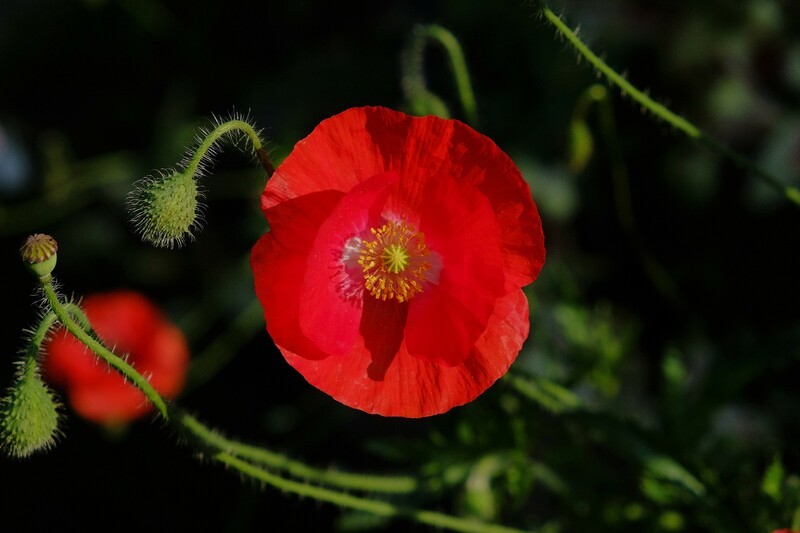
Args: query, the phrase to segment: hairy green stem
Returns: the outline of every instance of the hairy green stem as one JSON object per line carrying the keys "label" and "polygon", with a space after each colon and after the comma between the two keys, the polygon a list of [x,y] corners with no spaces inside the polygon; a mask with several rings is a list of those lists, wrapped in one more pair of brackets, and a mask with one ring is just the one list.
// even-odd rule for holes
{"label": "hairy green stem", "polygon": [[56,315],[52,312],[48,312],[41,319],[35,328],[31,333],[23,361],[22,373],[23,379],[29,379],[32,373],[36,372],[38,367],[37,360],[41,350],[41,346],[57,319]]}
{"label": "hairy green stem", "polygon": [[193,177],[200,166],[201,162],[207,153],[222,136],[234,131],[239,131],[245,134],[252,145],[255,152],[268,174],[271,175],[274,171],[262,143],[258,133],[250,124],[242,120],[235,119],[224,122],[218,125],[207,135],[203,139],[193,155],[186,165],[184,172]]}
{"label": "hairy green stem", "polygon": [[368,499],[334,491],[326,488],[314,486],[282,478],[227,453],[223,452],[215,455],[213,459],[251,477],[284,491],[345,507],[385,517],[403,517],[425,524],[454,531],[477,533],[521,533],[522,530],[470,520],[432,511],[418,510],[384,501]]}
{"label": "hairy green stem", "polygon": [[442,115],[449,118],[449,113],[445,104],[427,88],[424,72],[424,55],[427,42],[433,42],[439,44],[447,54],[454,77],[457,91],[467,122],[476,127],[478,121],[476,100],[471,85],[469,73],[462,49],[456,37],[447,29],[438,25],[417,26],[412,33],[411,41],[404,55],[403,70],[403,87],[406,97],[415,113]]}
{"label": "hairy green stem", "polygon": [[186,412],[173,417],[195,437],[202,442],[220,451],[286,472],[293,476],[346,489],[399,494],[411,493],[419,488],[418,480],[410,476],[382,476],[366,475],[330,470],[315,469],[303,463],[266,449],[230,440],[211,430]]}
{"label": "hairy green stem", "polygon": [[226,439],[205,426],[192,416],[182,413],[176,417],[170,417],[169,413],[179,412],[174,408],[168,409],[165,401],[146,379],[131,366],[96,340],[91,331],[91,325],[79,307],[72,304],[62,304],[54,290],[51,281],[43,284],[45,295],[53,311],[46,316],[34,332],[40,344],[56,317],[75,337],[144,392],[146,396],[158,409],[165,418],[196,437],[204,444],[220,451],[225,451],[287,472],[292,475],[349,489],[382,492],[404,493],[413,492],[418,486],[415,478],[407,476],[384,477],[323,470],[316,469],[272,451]]}
{"label": "hairy green stem", "polygon": [[128,363],[107,348],[92,335],[84,329],[83,325],[76,322],[70,311],[60,300],[53,286],[52,280],[42,283],[42,289],[47,301],[53,312],[64,327],[95,354],[103,360],[110,366],[118,371],[144,393],[147,398],[164,418],[168,420],[169,416],[166,402],[147,380]]}
{"label": "hairy green stem", "polygon": [[[24,357],[24,373],[26,376],[37,369],[37,360],[40,353],[42,345],[51,329],[59,319],[53,311],[48,311],[40,320],[36,327],[31,331]],[[89,324],[85,316],[78,306],[72,303],[68,303],[63,305],[67,312],[75,316],[76,319],[83,324]]]}
{"label": "hairy green stem", "polygon": [[741,168],[752,173],[796,205],[800,205],[800,189],[794,186],[784,184],[779,179],[763,170],[751,161],[718,141],[687,120],[656,101],[633,85],[613,69],[599,57],[562,21],[560,17],[540,1],[539,6],[544,17],[576,50],[583,57],[611,83],[616,86],[625,94],[641,105],[656,117],[663,120],[692,139],[703,144],[727,158]]}
{"label": "hairy green stem", "polygon": [[[42,282],[42,290],[52,310],[52,314],[82,343],[141,390],[156,407],[162,416],[180,430],[197,439],[199,443],[214,450],[212,458],[252,478],[261,481],[281,490],[381,516],[406,518],[421,523],[462,532],[491,533],[519,533],[520,530],[489,524],[432,511],[420,510],[383,501],[341,493],[331,489],[285,478],[267,471],[245,460],[257,462],[286,472],[291,475],[346,489],[391,493],[410,493],[418,489],[418,481],[412,477],[402,476],[383,477],[318,470],[270,451],[229,440],[216,433],[191,416],[168,404],[134,368],[99,342],[92,333],[89,322],[77,306],[62,303],[53,286],[53,281]],[[48,313],[35,331],[33,338],[43,339],[55,319]]]}

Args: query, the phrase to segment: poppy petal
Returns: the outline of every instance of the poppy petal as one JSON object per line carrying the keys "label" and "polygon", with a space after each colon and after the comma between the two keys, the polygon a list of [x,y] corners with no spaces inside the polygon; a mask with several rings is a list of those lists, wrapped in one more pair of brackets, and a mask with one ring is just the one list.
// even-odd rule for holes
{"label": "poppy petal", "polygon": [[326,189],[348,191],[359,182],[384,171],[396,170],[404,177],[418,175],[449,174],[474,185],[488,197],[500,227],[506,280],[509,290],[527,285],[536,279],[545,259],[545,251],[541,220],[527,184],[513,161],[490,139],[457,120],[446,120],[435,117],[412,117],[396,111],[380,107],[363,107],[349,109],[321,122],[305,139],[301,140],[271,178],[262,196],[262,208],[266,209],[290,198]]}
{"label": "poppy petal", "polygon": [[[292,230],[261,238],[252,255],[257,291],[264,306],[269,330],[286,359],[313,384],[343,403],[368,412],[392,416],[420,417],[440,413],[475,398],[509,368],[528,333],[528,306],[521,288],[536,278],[546,257],[541,222],[527,184],[510,158],[490,140],[461,122],[433,117],[413,117],[381,107],[349,109],[325,121],[297,145],[269,181],[262,195],[262,208],[273,226],[281,224],[280,206],[327,191],[337,191],[342,198],[326,215],[314,218],[318,227],[293,235]],[[404,302],[396,301],[395,283],[404,288]],[[368,272],[369,292],[365,288],[364,270]],[[398,176],[393,185],[387,175]]]}
{"label": "poppy petal", "polygon": [[301,331],[323,351],[333,355],[341,355],[350,351],[358,335],[362,312],[363,288],[363,274],[361,269],[347,269],[343,257],[347,242],[362,235],[379,220],[381,208],[398,176],[394,171],[377,175],[361,183],[343,197],[319,229],[308,256],[304,279],[299,293],[299,321]]}
{"label": "poppy petal", "polygon": [[457,182],[448,175],[435,175],[425,179],[425,185],[418,185],[419,179],[403,179],[400,187],[418,191],[417,208],[420,214],[420,228],[432,253],[436,253],[440,262],[438,278],[425,284],[422,292],[410,301],[406,337],[407,349],[414,355],[454,365],[459,364],[467,357],[475,342],[485,329],[497,300],[504,292],[503,261],[499,241],[499,230],[487,198],[472,185]]}
{"label": "poppy petal", "polygon": [[251,264],[254,273],[256,294],[263,307],[267,330],[276,343],[312,358],[322,358],[327,356],[302,333],[299,323],[300,290],[308,260],[308,254],[322,222],[327,218],[344,195],[337,191],[322,191],[287,201],[272,208],[268,213],[271,224],[270,232],[262,236],[253,248],[251,255]]}
{"label": "poppy petal", "polygon": [[322,121],[308,136],[297,143],[291,153],[276,170],[270,179],[262,196],[262,209],[266,210],[283,201],[303,195],[323,190],[335,190],[347,192],[360,182],[389,170],[398,170],[386,163],[399,153],[404,138],[403,129],[407,126],[406,115],[384,108],[354,108]]}
{"label": "poppy petal", "polygon": [[414,418],[439,414],[474,400],[506,372],[520,350],[529,330],[527,299],[521,290],[516,290],[499,299],[486,329],[463,364],[455,366],[444,365],[410,355],[403,344],[384,370],[380,380],[375,374],[375,362],[361,337],[347,356],[313,360],[296,354],[282,346],[278,345],[285,358],[310,383],[343,404],[374,414]]}

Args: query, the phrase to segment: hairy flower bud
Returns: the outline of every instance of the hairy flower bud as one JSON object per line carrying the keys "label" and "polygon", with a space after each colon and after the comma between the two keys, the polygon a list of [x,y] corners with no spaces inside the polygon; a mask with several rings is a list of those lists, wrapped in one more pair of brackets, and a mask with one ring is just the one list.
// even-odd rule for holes
{"label": "hairy flower bud", "polygon": [[200,207],[198,200],[198,187],[193,175],[187,172],[172,171],[168,174],[157,178],[149,177],[139,181],[129,196],[128,206],[136,229],[143,239],[155,246],[168,248],[181,247],[187,238],[191,239],[193,230],[198,226]]}
{"label": "hairy flower bud", "polygon": [[17,381],[10,389],[7,396],[2,401],[2,407],[0,411],[0,448],[8,455],[14,457],[26,457],[39,450],[46,449],[53,445],[58,431],[58,418],[57,404],[51,391],[40,378],[35,360],[30,360],[26,364]]}
{"label": "hairy flower bud", "polygon": [[58,245],[54,238],[49,235],[43,234],[33,234],[26,239],[20,249],[20,253],[25,266],[36,276],[43,282],[47,281],[51,278],[51,274],[56,265]]}

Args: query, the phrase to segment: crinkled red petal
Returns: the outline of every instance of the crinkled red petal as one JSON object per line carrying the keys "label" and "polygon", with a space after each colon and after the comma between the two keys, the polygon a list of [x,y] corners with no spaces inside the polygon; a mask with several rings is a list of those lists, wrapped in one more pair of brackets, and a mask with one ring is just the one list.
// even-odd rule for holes
{"label": "crinkled red petal", "polygon": [[384,171],[397,171],[402,177],[446,174],[477,187],[489,199],[500,229],[506,282],[508,290],[531,283],[537,276],[544,262],[545,252],[541,221],[527,184],[513,161],[489,139],[461,122],[433,117],[413,117],[382,107],[352,108],[321,122],[309,136],[299,142],[270,180],[262,196],[262,207],[266,210],[285,200],[318,191],[332,189],[347,192],[358,183]]}
{"label": "crinkled red petal", "polygon": [[362,235],[372,227],[380,224],[381,210],[391,189],[397,180],[397,173],[391,172],[380,174],[364,181],[343,197],[319,229],[308,256],[304,279],[299,292],[299,321],[301,331],[324,352],[333,355],[349,353],[358,335],[362,312],[363,288],[363,272],[359,269],[346,269],[342,259],[345,246],[348,240]]}
{"label": "crinkled red petal", "polygon": [[446,174],[426,176],[412,174],[402,176],[399,193],[419,215],[419,229],[424,235],[428,248],[437,256],[430,259],[437,265],[428,272],[433,277],[409,303],[409,313],[405,338],[408,351],[414,355],[452,365],[460,364],[469,354],[475,342],[485,330],[498,298],[505,293],[504,286],[503,261],[499,239],[499,230],[490,205],[484,194],[470,184],[461,183]]}
{"label": "crinkled red petal", "polygon": [[[297,354],[278,344],[287,361],[304,376],[307,381],[343,404],[374,414],[414,418],[429,416],[446,412],[452,408],[470,402],[482,393],[507,371],[519,352],[528,333],[528,303],[522,291],[518,289],[499,299],[485,331],[478,340],[467,358],[461,365],[449,366],[410,355],[401,340],[397,349],[398,338],[383,337],[381,348],[367,347],[370,341],[360,336],[355,346],[344,356],[313,360]],[[403,304],[394,303],[390,306],[376,306],[376,312],[367,312],[365,299],[364,329],[373,333],[380,330],[380,325],[391,322],[390,331],[396,331],[403,320]]]}
{"label": "crinkled red petal", "polygon": [[267,329],[275,343],[311,358],[323,358],[327,356],[301,332],[299,320],[300,291],[305,275],[309,253],[320,227],[344,195],[337,191],[322,191],[283,202],[267,211],[272,230],[261,237],[252,250],[251,265],[254,273],[256,293],[263,307]]}

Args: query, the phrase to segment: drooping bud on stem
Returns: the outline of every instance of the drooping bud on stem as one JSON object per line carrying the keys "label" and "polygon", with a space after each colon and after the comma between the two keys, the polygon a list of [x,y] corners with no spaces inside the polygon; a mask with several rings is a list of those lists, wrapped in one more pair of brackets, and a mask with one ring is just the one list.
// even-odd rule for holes
{"label": "drooping bud on stem", "polygon": [[129,197],[129,208],[132,214],[132,221],[143,240],[159,247],[181,247],[186,239],[192,239],[194,230],[199,226],[200,206],[198,199],[198,185],[193,176],[187,172],[173,172],[156,178],[151,177],[140,181]]}
{"label": "drooping bud on stem", "polygon": [[215,119],[213,130],[202,129],[197,138],[197,145],[190,150],[176,168],[167,170],[157,177],[148,177],[138,181],[129,197],[128,205],[135,228],[144,240],[158,247],[181,247],[187,239],[192,240],[194,230],[199,229],[202,209],[199,199],[198,179],[207,173],[218,150],[218,145],[223,139],[227,139],[237,146],[243,143],[247,146],[246,150],[257,157],[269,177],[274,170],[260,137],[260,132],[250,123],[248,118],[235,115],[226,121]]}
{"label": "drooping bud on stem", "polygon": [[33,234],[26,239],[20,249],[21,257],[25,265],[40,281],[45,282],[49,281],[52,277],[52,272],[56,266],[58,245],[55,239],[49,235],[43,234]]}

